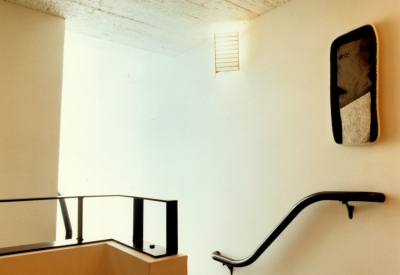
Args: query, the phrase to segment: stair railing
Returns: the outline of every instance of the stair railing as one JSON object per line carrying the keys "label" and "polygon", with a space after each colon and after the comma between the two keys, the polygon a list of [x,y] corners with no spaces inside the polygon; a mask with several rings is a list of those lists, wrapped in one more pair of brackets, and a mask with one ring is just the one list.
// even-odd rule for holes
{"label": "stair railing", "polygon": [[[86,195],[84,196],[68,196],[46,197],[27,198],[5,199],[1,199],[0,203],[11,203],[31,201],[59,200],[63,217],[66,233],[66,241],[60,241],[41,243],[4,248],[0,248],[0,256],[33,251],[63,247],[73,246],[82,244],[95,243],[107,241],[114,241],[156,258],[178,254],[178,204],[177,200],[165,200],[123,195]],[[99,198],[105,197],[121,197],[133,199],[133,230],[132,245],[128,245],[113,239],[101,240],[84,240],[83,235],[83,203],[84,199]],[[143,241],[144,200],[160,202],[166,204],[166,248],[144,240]],[[77,199],[78,205],[77,240],[71,240],[72,236],[72,229],[64,199]]]}
{"label": "stair railing", "polygon": [[[66,205],[65,199],[61,199],[57,200],[59,201],[61,211],[63,219],[66,234],[65,239],[67,240],[72,238],[73,233],[71,224],[69,216],[68,209]],[[62,196],[63,195],[59,192],[58,191],[58,196]]]}
{"label": "stair railing", "polygon": [[275,229],[250,256],[240,260],[235,260],[222,255],[219,251],[212,252],[212,259],[221,262],[229,268],[231,274],[233,274],[234,267],[242,267],[250,265],[260,257],[260,256],[281,233],[300,212],[309,205],[319,201],[328,200],[339,201],[346,205],[350,220],[353,216],[354,206],[349,205],[348,202],[352,201],[373,202],[385,202],[385,195],[381,193],[367,192],[318,192],[320,193],[315,193],[308,196],[299,201]]}

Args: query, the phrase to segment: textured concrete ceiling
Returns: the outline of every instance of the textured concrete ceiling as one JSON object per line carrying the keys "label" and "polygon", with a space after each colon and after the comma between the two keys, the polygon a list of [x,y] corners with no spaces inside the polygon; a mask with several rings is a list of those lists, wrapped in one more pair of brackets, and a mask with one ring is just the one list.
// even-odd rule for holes
{"label": "textured concrete ceiling", "polygon": [[218,22],[245,21],[251,20],[291,0],[5,0],[10,2],[65,18],[67,30],[128,45],[137,48],[166,55],[177,55],[204,42],[209,36],[209,25]]}

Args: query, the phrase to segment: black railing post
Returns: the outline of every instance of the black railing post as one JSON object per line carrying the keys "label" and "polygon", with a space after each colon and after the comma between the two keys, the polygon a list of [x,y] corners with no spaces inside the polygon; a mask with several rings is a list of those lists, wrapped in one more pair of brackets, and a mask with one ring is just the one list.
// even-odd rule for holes
{"label": "black railing post", "polygon": [[[66,204],[65,199],[58,199],[59,201],[61,211],[64,223],[64,225],[66,233],[65,239],[71,239],[73,234],[71,224],[69,217],[68,210]],[[59,191],[57,195],[62,196],[62,195]]]}
{"label": "black railing post", "polygon": [[83,239],[83,198],[85,197],[78,197],[78,238],[77,236],[78,243],[82,243]]}
{"label": "black railing post", "polygon": [[170,201],[166,202],[166,254],[169,255],[176,255],[178,252],[178,206],[177,201]]}
{"label": "black railing post", "polygon": [[144,200],[141,198],[133,198],[133,243],[135,247],[142,248],[143,246],[143,220]]}

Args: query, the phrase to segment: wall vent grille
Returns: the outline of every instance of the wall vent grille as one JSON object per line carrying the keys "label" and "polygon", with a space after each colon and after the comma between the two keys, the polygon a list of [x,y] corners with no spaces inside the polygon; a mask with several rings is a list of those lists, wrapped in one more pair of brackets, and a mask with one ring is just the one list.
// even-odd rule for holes
{"label": "wall vent grille", "polygon": [[214,34],[215,54],[215,69],[216,73],[222,72],[235,71],[239,71],[240,67],[239,66],[239,36],[238,32],[229,33]]}

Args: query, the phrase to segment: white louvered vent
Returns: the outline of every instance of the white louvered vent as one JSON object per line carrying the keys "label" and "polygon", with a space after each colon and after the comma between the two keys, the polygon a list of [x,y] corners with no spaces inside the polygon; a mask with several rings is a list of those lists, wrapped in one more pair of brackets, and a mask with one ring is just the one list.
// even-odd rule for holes
{"label": "white louvered vent", "polygon": [[215,41],[215,69],[216,73],[223,72],[233,71],[237,71],[240,69],[239,64],[239,35],[237,31],[233,33],[223,33],[214,35]]}

